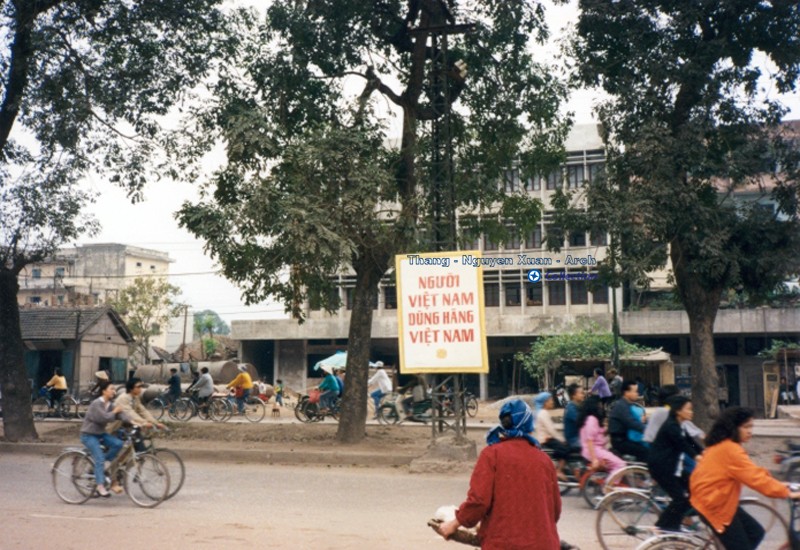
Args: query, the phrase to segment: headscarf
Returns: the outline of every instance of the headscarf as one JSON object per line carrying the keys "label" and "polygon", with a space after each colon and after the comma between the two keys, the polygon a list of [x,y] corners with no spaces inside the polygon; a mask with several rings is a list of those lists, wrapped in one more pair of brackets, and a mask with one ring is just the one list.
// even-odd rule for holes
{"label": "headscarf", "polygon": [[502,424],[490,429],[486,437],[487,445],[492,445],[511,438],[524,438],[534,446],[539,447],[538,441],[529,434],[534,430],[533,414],[529,407],[522,400],[516,399],[504,404],[501,409],[499,415],[501,422],[504,417],[510,415],[510,427],[504,428]]}
{"label": "headscarf", "polygon": [[535,412],[537,415],[539,411],[544,408],[545,403],[553,396],[550,392],[545,391],[538,393],[534,399]]}

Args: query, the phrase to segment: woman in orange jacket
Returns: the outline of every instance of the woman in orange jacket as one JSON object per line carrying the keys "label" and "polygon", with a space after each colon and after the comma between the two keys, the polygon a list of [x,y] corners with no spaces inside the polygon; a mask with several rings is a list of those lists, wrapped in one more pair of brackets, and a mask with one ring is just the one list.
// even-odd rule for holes
{"label": "woman in orange jacket", "polygon": [[752,438],[753,426],[753,412],[747,409],[736,407],[725,410],[713,426],[706,439],[706,449],[690,478],[690,502],[707,524],[713,528],[726,550],[755,550],[764,536],[764,528],[739,506],[742,484],[771,498],[800,498],[800,492],[790,492],[787,486],[773,478],[766,469],[756,466],[751,460],[742,446]]}

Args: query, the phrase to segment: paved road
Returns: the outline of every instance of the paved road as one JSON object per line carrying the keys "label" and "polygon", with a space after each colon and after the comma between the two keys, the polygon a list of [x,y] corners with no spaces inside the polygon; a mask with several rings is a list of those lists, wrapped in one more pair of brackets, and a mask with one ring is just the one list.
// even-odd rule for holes
{"label": "paved road", "polygon": [[[65,505],[57,498],[50,483],[49,470],[52,460],[34,455],[0,455],[0,546],[1,550],[38,548],[81,549],[104,546],[123,549],[210,547],[290,549],[398,549],[421,548],[458,550],[466,547],[439,539],[425,524],[439,505],[460,503],[466,494],[468,474],[412,475],[401,469],[299,467],[189,462],[186,485],[176,497],[151,510],[139,509],[126,496],[115,496],[108,500],[93,499],[80,506]],[[598,547],[594,537],[594,512],[587,509],[579,497],[566,497],[559,529],[562,537],[585,550]]]}

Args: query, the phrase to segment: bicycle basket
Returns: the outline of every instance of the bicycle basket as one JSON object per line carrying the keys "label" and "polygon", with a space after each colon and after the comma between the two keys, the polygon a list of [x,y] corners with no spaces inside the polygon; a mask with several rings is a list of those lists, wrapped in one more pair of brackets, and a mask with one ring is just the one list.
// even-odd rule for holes
{"label": "bicycle basket", "polygon": [[320,399],[320,393],[322,393],[318,390],[313,390],[309,391],[309,400],[308,398],[309,403],[319,403]]}
{"label": "bicycle basket", "polygon": [[38,392],[38,396],[41,397],[46,397],[48,393],[48,388],[46,387],[41,387]]}

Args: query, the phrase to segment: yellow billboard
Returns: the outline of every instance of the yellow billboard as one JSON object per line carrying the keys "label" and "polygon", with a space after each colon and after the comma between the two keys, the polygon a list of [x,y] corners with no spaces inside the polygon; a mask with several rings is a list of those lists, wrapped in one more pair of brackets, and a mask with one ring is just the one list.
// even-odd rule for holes
{"label": "yellow billboard", "polygon": [[488,373],[488,360],[485,330],[482,267],[473,265],[469,260],[480,253],[471,251],[420,254],[403,254],[395,256],[398,309],[398,333],[400,357],[400,372],[404,374],[423,373]]}

